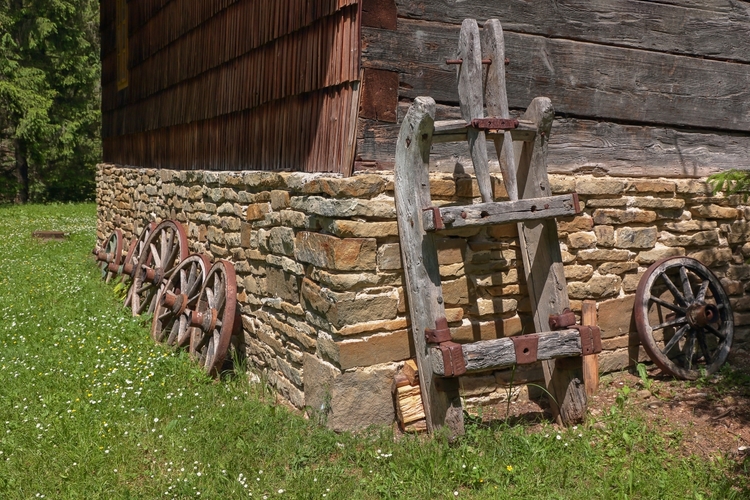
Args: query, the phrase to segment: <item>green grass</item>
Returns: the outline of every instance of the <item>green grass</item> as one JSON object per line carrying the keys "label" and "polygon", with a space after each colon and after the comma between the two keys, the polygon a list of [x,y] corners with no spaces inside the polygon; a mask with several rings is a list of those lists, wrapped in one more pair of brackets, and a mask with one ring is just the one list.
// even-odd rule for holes
{"label": "green grass", "polygon": [[[410,498],[645,498],[749,498],[743,465],[722,457],[707,460],[680,454],[680,436],[652,429],[630,409],[627,401],[600,419],[602,429],[588,425],[559,432],[549,425],[534,433],[522,426],[467,424],[467,435],[450,444],[443,436],[395,438],[391,429],[377,429],[357,435],[336,434],[273,403],[273,394],[262,384],[252,384],[242,375],[216,382],[204,376],[185,354],[175,354],[151,341],[147,327],[124,311],[111,286],[103,283],[89,253],[94,243],[95,207],[91,205],[0,207],[0,483],[0,498],[148,498]],[[68,241],[39,243],[30,236],[34,229],[64,230],[70,233]]]}

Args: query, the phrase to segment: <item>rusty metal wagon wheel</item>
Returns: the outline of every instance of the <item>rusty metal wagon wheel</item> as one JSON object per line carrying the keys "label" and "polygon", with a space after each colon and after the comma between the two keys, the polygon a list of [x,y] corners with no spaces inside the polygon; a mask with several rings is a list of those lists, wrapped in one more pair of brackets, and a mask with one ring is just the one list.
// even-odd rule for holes
{"label": "rusty metal wagon wheel", "polygon": [[219,376],[230,345],[237,334],[241,323],[237,321],[237,290],[234,266],[229,261],[219,260],[213,266],[206,277],[196,309],[192,314],[191,325],[196,327],[192,329],[190,344],[190,354],[209,375]]}
{"label": "rusty metal wagon wheel", "polygon": [[134,316],[147,312],[154,312],[155,300],[160,288],[178,265],[187,258],[189,252],[186,233],[181,224],[177,221],[167,220],[156,226],[147,239],[134,271],[133,283],[131,287],[131,309]]}
{"label": "rusty metal wagon wheel", "polygon": [[109,283],[112,277],[116,274],[121,262],[123,258],[123,248],[124,244],[122,230],[116,229],[105,241],[103,247],[96,247],[93,252],[96,256],[97,263],[101,271],[101,275],[105,282]]}
{"label": "rusty metal wagon wheel", "polygon": [[192,312],[196,306],[204,280],[210,267],[210,262],[206,256],[194,254],[182,261],[169,278],[157,298],[151,330],[152,338],[157,342],[164,342],[175,348],[189,347],[190,337],[190,321]]}
{"label": "rusty metal wagon wheel", "polygon": [[123,280],[130,281],[131,286],[129,288],[124,303],[125,308],[131,308],[133,288],[132,283],[138,261],[145,248],[146,243],[151,233],[157,225],[154,221],[144,226],[137,238],[131,241],[128,251],[118,271],[123,277]]}
{"label": "rusty metal wagon wheel", "polygon": [[731,347],[733,336],[733,317],[728,297],[716,276],[705,266],[695,259],[684,257],[671,257],[659,261],[650,266],[643,276],[636,291],[634,315],[641,343],[653,362],[665,372],[680,378],[694,380],[701,376],[703,370],[708,375],[716,372],[726,360]]}

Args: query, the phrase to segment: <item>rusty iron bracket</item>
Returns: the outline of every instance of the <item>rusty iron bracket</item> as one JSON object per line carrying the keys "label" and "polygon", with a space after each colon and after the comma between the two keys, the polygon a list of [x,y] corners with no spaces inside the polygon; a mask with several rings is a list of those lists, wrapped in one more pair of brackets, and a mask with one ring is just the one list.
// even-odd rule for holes
{"label": "rusty iron bracket", "polygon": [[488,118],[476,118],[471,121],[471,126],[480,130],[509,130],[516,129],[519,124],[518,120],[513,118],[506,118],[490,117]]}
{"label": "rusty iron bracket", "polygon": [[530,334],[514,337],[510,337],[514,345],[516,357],[516,364],[530,364],[537,361],[539,335],[535,334]]}
{"label": "rusty iron bracket", "polygon": [[571,325],[570,328],[578,330],[580,337],[582,355],[599,354],[602,350],[601,331],[598,326],[580,325]]}
{"label": "rusty iron bracket", "polygon": [[461,345],[451,341],[441,342],[438,346],[443,356],[444,374],[445,377],[457,377],[466,373],[466,366]]}
{"label": "rusty iron bracket", "polygon": [[433,216],[434,226],[434,230],[441,230],[445,229],[444,223],[438,207],[433,206],[423,209],[423,212],[432,212]]}
{"label": "rusty iron bracket", "polygon": [[436,329],[426,328],[425,331],[425,338],[427,343],[440,343],[447,342],[452,340],[450,330],[448,326],[447,320],[444,316],[436,320]]}
{"label": "rusty iron bracket", "polygon": [[562,313],[558,314],[553,314],[549,316],[549,325],[552,330],[561,330],[576,324],[576,318],[574,313],[569,308],[565,308]]}

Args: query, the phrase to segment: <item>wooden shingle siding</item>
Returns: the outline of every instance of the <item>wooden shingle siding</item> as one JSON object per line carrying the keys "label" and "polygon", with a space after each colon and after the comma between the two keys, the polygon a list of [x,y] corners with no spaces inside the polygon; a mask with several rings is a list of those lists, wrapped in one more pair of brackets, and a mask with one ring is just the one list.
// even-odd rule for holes
{"label": "wooden shingle siding", "polygon": [[[103,53],[102,92],[104,159],[115,163],[156,167],[218,169],[283,169],[350,173],[354,151],[354,131],[358,103],[360,43],[359,6],[356,0],[284,0],[266,3],[248,0],[170,0],[130,0],[130,81],[128,89],[118,93],[113,76],[113,53]],[[104,39],[109,25],[102,24]]]}

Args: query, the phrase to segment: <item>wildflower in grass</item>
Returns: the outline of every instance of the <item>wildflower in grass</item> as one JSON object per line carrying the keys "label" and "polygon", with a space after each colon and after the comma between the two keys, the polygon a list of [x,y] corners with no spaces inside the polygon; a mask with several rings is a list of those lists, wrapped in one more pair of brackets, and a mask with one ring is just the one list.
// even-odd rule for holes
{"label": "wildflower in grass", "polygon": [[511,465],[507,465],[506,468],[508,472],[512,472],[513,471],[513,467]]}

